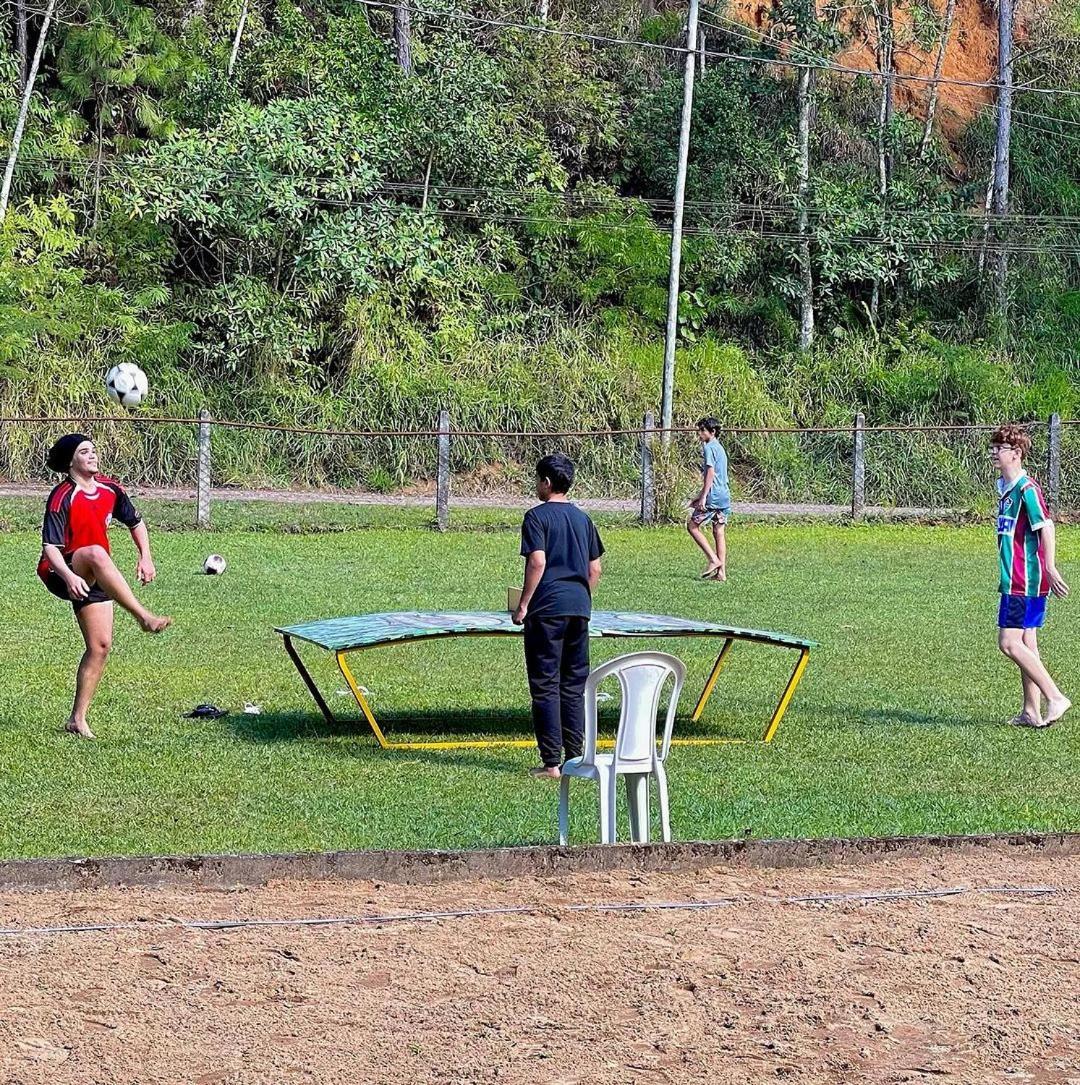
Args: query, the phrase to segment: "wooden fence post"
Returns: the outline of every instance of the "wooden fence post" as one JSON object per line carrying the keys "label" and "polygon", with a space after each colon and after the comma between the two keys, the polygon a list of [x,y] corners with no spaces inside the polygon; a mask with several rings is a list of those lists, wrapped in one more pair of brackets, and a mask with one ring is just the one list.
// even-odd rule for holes
{"label": "wooden fence post", "polygon": [[205,407],[200,410],[200,422],[198,430],[197,487],[197,527],[202,528],[209,528],[211,519],[211,428],[209,411]]}
{"label": "wooden fence post", "polygon": [[855,419],[853,434],[853,474],[851,508],[851,515],[853,519],[860,519],[863,515],[865,508],[865,419],[863,413],[858,412]]}
{"label": "wooden fence post", "polygon": [[655,423],[653,411],[647,411],[643,419],[643,431],[641,441],[641,473],[640,518],[642,524],[654,524],[656,519],[656,502],[653,446]]}
{"label": "wooden fence post", "polygon": [[438,449],[436,511],[436,528],[440,531],[446,531],[449,525],[450,481],[450,422],[448,410],[440,410],[438,428]]}
{"label": "wooden fence post", "polygon": [[1054,413],[1050,416],[1049,423],[1048,459],[1047,466],[1047,500],[1051,515],[1057,512],[1060,500],[1061,474],[1061,419],[1059,413]]}

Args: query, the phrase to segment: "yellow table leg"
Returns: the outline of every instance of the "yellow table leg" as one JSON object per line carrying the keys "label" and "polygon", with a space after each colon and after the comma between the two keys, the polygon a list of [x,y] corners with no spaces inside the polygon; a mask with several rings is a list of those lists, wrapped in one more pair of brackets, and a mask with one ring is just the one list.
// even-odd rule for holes
{"label": "yellow table leg", "polygon": [[388,741],[375,718],[372,710],[350,669],[346,660],[345,651],[338,651],[336,655],[339,668],[382,749],[411,751],[428,750],[445,750],[469,748],[510,747],[526,748],[535,746],[535,739],[514,740],[493,740],[447,741],[400,743]]}
{"label": "yellow table leg", "polygon": [[771,741],[788,707],[807,666],[809,657],[809,648],[803,648],[785,690],[769,723],[763,735],[763,741],[767,743]]}
{"label": "yellow table leg", "polygon": [[338,650],[336,657],[339,668],[381,747],[385,749],[391,748],[377,722],[369,705],[353,675],[346,661],[346,653]]}
{"label": "yellow table leg", "polygon": [[700,696],[691,718],[692,722],[698,721],[702,714],[706,704],[713,691],[726,658],[734,643],[733,638],[727,638],[716,660],[712,671]]}

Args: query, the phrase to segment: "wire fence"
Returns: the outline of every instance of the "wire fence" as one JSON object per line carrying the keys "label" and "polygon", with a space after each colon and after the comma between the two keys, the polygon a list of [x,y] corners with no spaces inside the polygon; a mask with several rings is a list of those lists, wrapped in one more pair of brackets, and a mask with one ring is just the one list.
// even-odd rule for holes
{"label": "wire fence", "polygon": [[[630,514],[647,523],[681,519],[700,484],[700,449],[693,426],[660,431],[647,413],[638,427],[556,433],[458,429],[444,410],[427,430],[319,429],[237,420],[124,415],[0,418],[0,481],[10,493],[47,486],[52,479],[44,465],[45,452],[58,434],[71,429],[89,433],[99,448],[105,472],[120,475],[135,491],[154,492],[193,503],[195,524],[210,526],[213,502],[234,497],[431,506],[437,527],[448,527],[453,504],[524,505],[531,499],[535,461],[558,450],[579,465],[574,495],[600,509]],[[993,425],[867,426],[860,414],[847,426],[794,429],[724,429],[719,435],[728,452],[734,505],[752,513],[933,516],[989,513],[993,506],[995,476],[987,445]],[[1040,481],[1055,513],[1066,517],[1080,514],[1080,421],[1055,417],[1027,424],[1033,447],[1026,466]]]}

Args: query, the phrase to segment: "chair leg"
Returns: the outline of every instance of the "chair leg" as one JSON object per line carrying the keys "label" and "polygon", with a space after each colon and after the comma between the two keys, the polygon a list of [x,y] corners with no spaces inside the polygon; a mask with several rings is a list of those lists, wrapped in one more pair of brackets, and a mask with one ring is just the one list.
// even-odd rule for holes
{"label": "chair leg", "polygon": [[649,778],[647,774],[634,773],[624,775],[629,810],[631,841],[637,843],[648,843],[650,823],[649,808]]}
{"label": "chair leg", "polygon": [[614,844],[617,839],[617,779],[613,768],[609,777],[607,792],[608,804],[609,843]]}
{"label": "chair leg", "polygon": [[568,843],[568,816],[569,794],[569,776],[563,775],[560,781],[560,795],[558,816],[559,836],[559,844],[565,847]]}
{"label": "chair leg", "polygon": [[662,838],[663,842],[670,842],[672,838],[671,833],[667,784],[665,768],[661,762],[657,762],[655,772],[657,783],[658,800],[660,809]]}
{"label": "chair leg", "polygon": [[613,779],[605,772],[601,771],[598,777],[599,797],[600,844],[614,843],[614,828],[613,803],[609,801],[609,793],[614,796]]}

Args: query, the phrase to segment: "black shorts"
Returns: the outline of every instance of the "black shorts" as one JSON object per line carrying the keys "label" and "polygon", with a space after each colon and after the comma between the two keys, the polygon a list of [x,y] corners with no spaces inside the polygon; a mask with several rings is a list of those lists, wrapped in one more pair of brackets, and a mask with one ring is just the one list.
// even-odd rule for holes
{"label": "black shorts", "polygon": [[[85,598],[76,600],[69,595],[66,583],[55,571],[50,568],[42,578],[44,583],[49,592],[55,596],[70,603],[76,613],[88,606],[96,603],[111,602],[110,598],[96,583],[90,586],[89,593]],[[70,558],[65,555],[65,560],[70,569],[71,565]]]}

